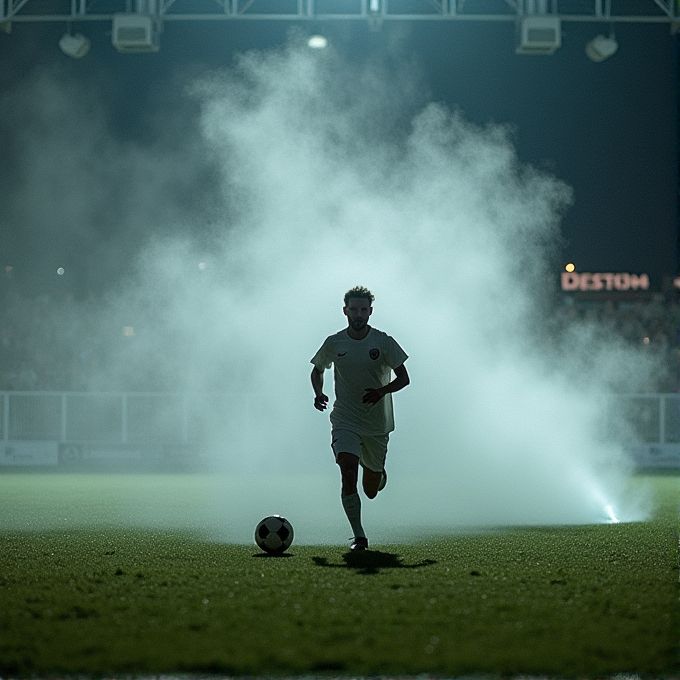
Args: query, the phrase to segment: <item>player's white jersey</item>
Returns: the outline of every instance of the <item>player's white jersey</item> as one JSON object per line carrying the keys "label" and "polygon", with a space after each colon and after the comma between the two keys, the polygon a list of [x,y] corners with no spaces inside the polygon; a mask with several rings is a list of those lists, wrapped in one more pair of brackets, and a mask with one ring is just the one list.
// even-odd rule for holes
{"label": "player's white jersey", "polygon": [[333,427],[338,429],[344,426],[360,434],[371,435],[386,434],[395,429],[391,394],[387,394],[376,404],[363,404],[362,399],[367,388],[378,388],[391,382],[391,370],[402,364],[409,357],[392,337],[383,332],[371,327],[366,337],[361,340],[352,339],[346,329],[328,337],[310,362],[321,372],[334,365],[335,399],[330,417]]}

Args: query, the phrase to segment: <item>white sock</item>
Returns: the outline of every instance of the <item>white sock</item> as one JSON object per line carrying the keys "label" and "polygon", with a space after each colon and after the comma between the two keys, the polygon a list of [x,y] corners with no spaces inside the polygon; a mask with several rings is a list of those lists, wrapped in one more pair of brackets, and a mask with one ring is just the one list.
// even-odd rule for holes
{"label": "white sock", "polygon": [[361,523],[361,502],[358,492],[341,498],[343,507],[354,533],[354,537],[358,537],[365,538],[365,533]]}

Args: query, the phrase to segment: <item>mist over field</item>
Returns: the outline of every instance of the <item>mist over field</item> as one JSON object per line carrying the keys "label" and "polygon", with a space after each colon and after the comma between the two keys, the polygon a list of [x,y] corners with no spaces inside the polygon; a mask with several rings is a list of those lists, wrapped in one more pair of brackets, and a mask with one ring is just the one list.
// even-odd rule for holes
{"label": "mist over field", "polygon": [[[87,374],[89,389],[116,389],[134,384],[192,393],[207,434],[201,448],[202,471],[211,476],[210,491],[195,499],[195,516],[177,517],[177,526],[200,519],[217,540],[250,540],[254,525],[263,515],[285,514],[295,526],[298,541],[342,543],[350,532],[339,499],[339,480],[330,449],[329,417],[314,410],[309,361],[326,336],[343,327],[342,294],[355,285],[366,285],[376,295],[371,325],[394,336],[409,355],[410,386],[395,396],[396,430],[390,441],[388,486],[374,502],[363,499],[364,525],[372,541],[483,525],[600,523],[610,503],[623,520],[645,516],[645,498],[631,498],[625,490],[631,466],[611,433],[625,434],[625,423],[612,423],[611,392],[644,388],[654,366],[618,341],[584,326],[561,328],[551,315],[554,263],[560,258],[560,219],[576,196],[559,178],[519,163],[511,129],[499,125],[475,126],[464,115],[428,100],[418,86],[418,70],[403,64],[398,76],[381,64],[349,65],[331,50],[312,52],[294,38],[284,49],[243,54],[232,68],[194,78],[186,90],[186,124],[190,141],[156,149],[118,148],[100,126],[68,139],[69,158],[103,147],[106,153],[91,161],[98,173],[74,163],[72,179],[90,177],[91,191],[73,181],[51,198],[52,210],[62,219],[74,196],[81,210],[66,219],[51,221],[60,230],[87,229],[91,213],[109,201],[111,186],[119,186],[104,169],[134,161],[135,170],[154,182],[129,182],[131,199],[120,202],[119,221],[148,235],[136,248],[131,272],[90,313],[102,330],[135,327],[134,338],[117,338],[104,352],[107,362]],[[178,190],[205,176],[211,192],[204,191],[200,203]],[[50,166],[42,153],[27,161],[27,173]],[[107,263],[120,251],[111,243]],[[331,373],[326,373],[327,394],[332,389]],[[42,92],[59,92],[41,81]]]}

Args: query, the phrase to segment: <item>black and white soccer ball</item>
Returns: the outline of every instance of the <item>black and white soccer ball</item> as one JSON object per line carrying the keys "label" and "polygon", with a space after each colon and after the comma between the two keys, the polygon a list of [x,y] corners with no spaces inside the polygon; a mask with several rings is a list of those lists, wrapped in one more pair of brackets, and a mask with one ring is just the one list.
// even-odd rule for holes
{"label": "black and white soccer ball", "polygon": [[291,544],[293,540],[294,534],[293,528],[289,521],[283,517],[278,515],[274,515],[265,518],[258,523],[255,532],[255,541],[259,548],[266,552],[273,554],[279,554],[285,552]]}

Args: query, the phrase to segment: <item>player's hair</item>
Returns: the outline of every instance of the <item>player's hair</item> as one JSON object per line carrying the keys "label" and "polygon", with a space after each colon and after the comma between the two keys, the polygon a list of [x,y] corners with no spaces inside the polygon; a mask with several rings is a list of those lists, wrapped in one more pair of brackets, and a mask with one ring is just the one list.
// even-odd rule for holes
{"label": "player's hair", "polygon": [[362,286],[356,286],[345,293],[344,298],[344,305],[346,306],[351,298],[367,298],[371,306],[375,298],[371,291],[366,288]]}

